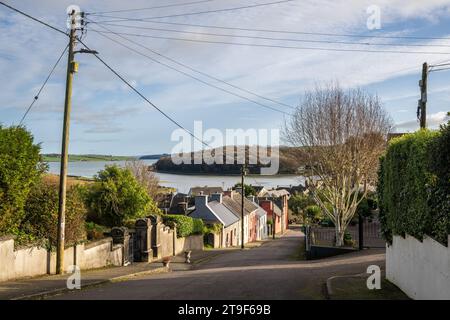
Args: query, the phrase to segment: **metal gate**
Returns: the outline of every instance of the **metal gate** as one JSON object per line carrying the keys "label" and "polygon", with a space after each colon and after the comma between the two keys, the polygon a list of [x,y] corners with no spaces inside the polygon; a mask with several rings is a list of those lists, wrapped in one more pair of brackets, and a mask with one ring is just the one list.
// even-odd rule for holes
{"label": "metal gate", "polygon": [[[386,243],[381,234],[381,229],[380,222],[376,218],[370,220],[366,218],[362,218],[362,228],[360,228],[360,220],[356,224],[348,226],[346,231],[350,235],[350,239],[347,240],[347,245],[357,248],[360,248],[360,232],[362,232],[362,246],[368,248],[384,248]],[[310,226],[308,230],[308,242],[312,245],[316,245],[333,246],[335,242],[335,228],[333,227]]]}

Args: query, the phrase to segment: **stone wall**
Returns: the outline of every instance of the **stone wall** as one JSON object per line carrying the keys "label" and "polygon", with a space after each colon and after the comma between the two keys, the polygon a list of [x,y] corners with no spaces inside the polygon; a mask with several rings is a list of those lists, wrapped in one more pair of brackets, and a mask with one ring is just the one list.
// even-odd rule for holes
{"label": "stone wall", "polygon": [[[33,247],[23,248],[16,250],[14,248],[14,239],[10,238],[0,239],[0,281],[6,281],[8,280],[56,273],[56,254],[43,248]],[[68,270],[70,265],[77,265],[82,269],[87,269],[98,268],[113,265],[118,266],[122,265],[123,257],[123,245],[113,245],[112,238],[107,238],[102,240],[86,244],[77,245],[65,249],[64,260],[64,270]]]}
{"label": "stone wall", "polygon": [[182,238],[176,238],[176,254],[178,254],[182,253],[187,250],[196,251],[203,250],[203,235],[193,235],[188,237]]}
{"label": "stone wall", "polygon": [[450,299],[450,247],[446,247],[432,239],[426,236],[422,242],[411,236],[406,235],[406,237],[394,236],[392,245],[388,245],[386,249],[386,278],[397,286],[411,298],[416,299]]}
{"label": "stone wall", "polygon": [[[134,250],[134,261],[144,261],[149,262],[169,256],[180,254],[187,250],[203,250],[203,235],[197,235],[181,238],[176,238],[176,229],[172,229],[161,223],[159,218],[153,218],[152,222],[149,218],[137,220],[135,236],[140,236],[142,241],[139,242],[139,247]],[[98,241],[74,246],[65,249],[64,260],[64,270],[68,271],[70,266],[77,265],[83,270],[111,266],[120,266],[128,264],[129,252],[129,244],[130,236],[127,228],[113,228],[111,233],[113,237],[109,237]],[[56,252],[50,252],[43,248],[33,247],[14,250],[14,238],[0,238],[0,281],[16,279],[56,273]]]}

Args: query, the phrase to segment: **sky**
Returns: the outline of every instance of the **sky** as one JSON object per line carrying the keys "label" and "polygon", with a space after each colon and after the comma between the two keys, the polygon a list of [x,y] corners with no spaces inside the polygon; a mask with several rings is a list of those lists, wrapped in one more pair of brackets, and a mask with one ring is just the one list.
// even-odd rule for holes
{"label": "sky", "polygon": [[[409,1],[405,0],[314,0],[300,0],[237,10],[162,18],[154,17],[237,7],[270,2],[275,0],[211,0],[188,5],[103,14],[136,19],[153,17],[152,21],[252,29],[279,30],[314,33],[369,36],[360,37],[281,33],[210,28],[136,21],[110,22],[128,27],[89,23],[83,41],[98,52],[101,57],[151,101],[187,129],[193,130],[195,121],[203,121],[203,129],[280,129],[292,108],[300,103],[303,94],[317,85],[338,82],[344,88],[360,88],[378,96],[395,123],[397,132],[417,131],[416,109],[423,61],[432,64],[450,62],[450,0]],[[69,152],[75,154],[143,155],[170,152],[177,142],[171,140],[171,133],[178,128],[139,97],[90,54],[76,54],[79,70],[74,77]],[[0,125],[17,125],[67,43],[67,37],[0,6]],[[41,145],[44,153],[60,152],[67,58],[63,58],[24,123]],[[53,1],[4,1],[67,32],[66,8],[74,3],[87,13],[103,12],[195,2],[191,0],[119,1]],[[450,108],[450,70],[429,73],[427,118],[430,129],[449,119],[446,115]],[[122,35],[135,43],[111,34],[106,35],[146,55],[142,56],[96,33],[106,27],[116,32],[139,34],[144,36]],[[398,51],[403,53],[316,50],[258,46],[262,44],[279,46]],[[367,22],[373,12],[366,11],[373,5],[380,9],[380,29],[368,29]],[[322,43],[246,38],[241,36],[264,37],[317,41],[356,42],[360,44]],[[227,37],[146,29],[141,27],[195,32],[228,34]],[[257,46],[248,46],[176,40],[172,38],[252,44]],[[106,21],[115,19],[96,15],[87,15],[93,21]],[[277,112],[246,100],[242,96],[283,112]],[[205,74],[226,81],[233,87],[209,78]],[[202,73],[174,64],[174,60]],[[215,86],[233,92],[239,97],[220,90]],[[283,106],[261,97],[280,102]],[[399,44],[416,46],[394,46]]]}

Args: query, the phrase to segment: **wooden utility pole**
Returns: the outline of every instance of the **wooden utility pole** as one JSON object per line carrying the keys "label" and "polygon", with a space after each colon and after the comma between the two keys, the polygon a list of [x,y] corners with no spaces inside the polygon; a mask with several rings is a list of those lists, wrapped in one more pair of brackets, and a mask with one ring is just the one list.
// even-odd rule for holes
{"label": "wooden utility pole", "polygon": [[244,249],[244,204],[245,190],[244,186],[245,166],[245,162],[242,166],[241,171],[241,215],[241,249]]}
{"label": "wooden utility pole", "polygon": [[274,240],[275,238],[275,223],[276,225],[275,211],[273,209],[273,205],[272,208],[272,236]]}
{"label": "wooden utility pole", "polygon": [[422,129],[426,128],[426,114],[427,92],[427,87],[428,69],[428,65],[425,61],[423,64],[422,74],[422,78],[419,83],[420,88],[421,92],[421,98],[419,101],[419,105],[418,116],[420,123],[420,128]]}
{"label": "wooden utility pole", "polygon": [[56,265],[56,273],[61,275],[64,271],[64,260],[65,238],[65,215],[66,193],[67,168],[68,160],[69,134],[71,105],[72,85],[73,75],[77,70],[77,65],[74,59],[74,48],[76,37],[76,20],[75,11],[72,11],[71,16],[71,23],[69,43],[68,61],[67,70],[64,114],[62,140],[61,161],[60,170],[59,195],[58,218]]}

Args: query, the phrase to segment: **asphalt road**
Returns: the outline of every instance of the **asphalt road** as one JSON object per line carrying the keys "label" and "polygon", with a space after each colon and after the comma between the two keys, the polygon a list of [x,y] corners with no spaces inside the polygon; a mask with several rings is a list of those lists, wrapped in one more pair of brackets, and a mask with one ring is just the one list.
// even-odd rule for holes
{"label": "asphalt road", "polygon": [[143,276],[127,281],[115,283],[56,296],[50,299],[161,299],[165,300],[172,299],[188,300],[205,299],[324,299],[324,284],[329,277],[339,275],[353,274],[366,272],[367,265],[377,264],[384,268],[384,250],[369,250],[316,261],[303,261],[298,259],[298,255],[303,244],[303,234],[297,229],[290,229],[284,237],[268,242],[257,248],[242,250],[237,250],[223,254],[199,265],[194,270],[178,271],[156,275]]}

